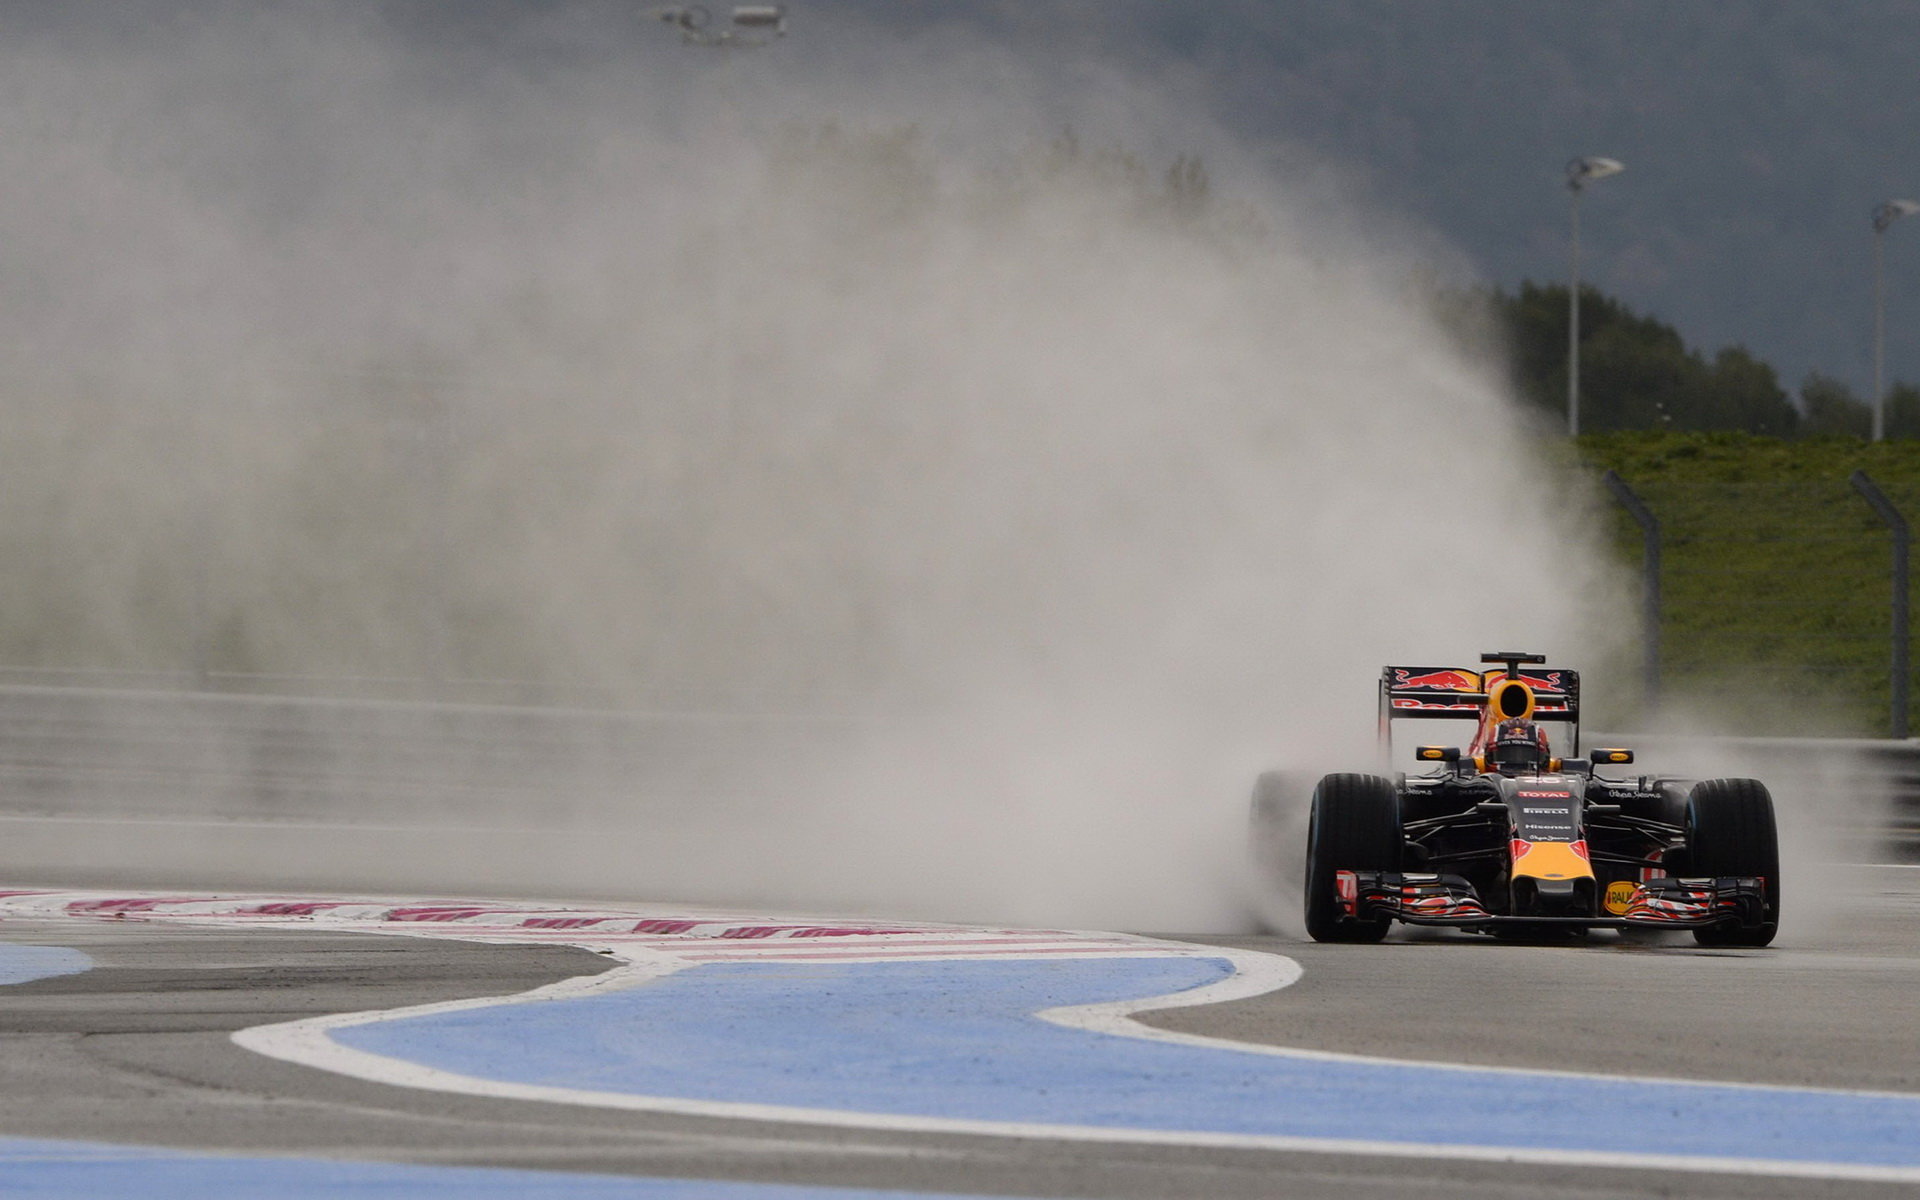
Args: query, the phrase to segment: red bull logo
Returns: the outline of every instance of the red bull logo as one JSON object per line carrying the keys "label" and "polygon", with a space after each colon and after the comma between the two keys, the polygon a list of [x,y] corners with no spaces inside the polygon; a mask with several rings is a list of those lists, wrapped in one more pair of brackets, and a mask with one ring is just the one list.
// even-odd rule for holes
{"label": "red bull logo", "polygon": [[1567,707],[1566,685],[1561,672],[1546,672],[1538,675],[1522,674],[1516,677],[1535,692],[1539,709],[1560,710]]}
{"label": "red bull logo", "polygon": [[1482,686],[1479,674],[1452,669],[1443,669],[1416,675],[1405,669],[1396,669],[1393,687],[1398,688],[1424,688],[1457,691],[1478,692]]}

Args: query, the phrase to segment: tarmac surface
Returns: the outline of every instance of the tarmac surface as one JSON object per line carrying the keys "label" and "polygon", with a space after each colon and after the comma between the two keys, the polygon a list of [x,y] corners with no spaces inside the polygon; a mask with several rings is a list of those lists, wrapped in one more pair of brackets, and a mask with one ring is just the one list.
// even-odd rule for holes
{"label": "tarmac surface", "polygon": [[1804,1087],[1920,1092],[1920,868],[1874,868],[1848,909],[1814,925],[1788,926],[1773,946],[1760,950],[1700,947],[1684,934],[1629,941],[1601,931],[1574,945],[1519,945],[1482,937],[1400,930],[1379,946],[1357,947],[1245,938],[1187,937],[1183,940],[1279,951],[1301,963],[1304,977],[1288,989],[1226,1005],[1142,1015],[1148,1025],[1239,1040],[1385,1057]]}
{"label": "tarmac surface", "polygon": [[[605,969],[608,960],[583,950],[329,932],[211,929],[127,920],[0,921],[0,941],[72,948],[92,957],[94,968],[0,988],[0,1135],[386,1162],[1001,1195],[1094,1197],[1721,1197],[1914,1196],[1913,1185],[1554,1166],[861,1130],[627,1112],[448,1094],[371,1083],[258,1056],[230,1042],[233,1030],[293,1018],[510,993]],[[1683,939],[1639,943],[1601,934],[1580,945],[1517,945],[1458,935],[1397,936],[1379,947],[1320,946],[1282,938],[1183,938],[1286,954],[1305,968],[1299,983],[1249,1000],[1143,1015],[1145,1024],[1216,1037],[1388,1057],[1711,1080],[1920,1093],[1920,870],[1878,870],[1853,904],[1767,950],[1704,950]]]}

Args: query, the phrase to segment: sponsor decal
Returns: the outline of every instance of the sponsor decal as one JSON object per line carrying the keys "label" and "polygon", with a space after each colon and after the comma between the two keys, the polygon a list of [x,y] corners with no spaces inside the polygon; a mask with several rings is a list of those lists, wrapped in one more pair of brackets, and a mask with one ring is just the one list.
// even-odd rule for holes
{"label": "sponsor decal", "polygon": [[1470,691],[1477,692],[1480,688],[1480,680],[1477,675],[1469,674],[1454,670],[1443,670],[1415,675],[1406,669],[1395,669],[1395,688],[1432,688],[1459,691]]}
{"label": "sponsor decal", "polygon": [[1560,672],[1549,672],[1536,675],[1523,672],[1517,677],[1535,688],[1542,688],[1559,689],[1562,685],[1562,677]]}
{"label": "sponsor decal", "polygon": [[1510,841],[1513,875],[1552,879],[1592,877],[1587,845],[1584,840],[1570,842],[1515,838]]}
{"label": "sponsor decal", "polygon": [[1528,799],[1571,800],[1571,793],[1566,791],[1549,791],[1527,790],[1517,790],[1517,796]]}
{"label": "sponsor decal", "polygon": [[1573,841],[1579,831],[1571,818],[1571,806],[1562,807],[1558,806],[1546,807],[1522,806],[1515,819],[1516,833],[1521,838],[1532,841]]}
{"label": "sponsor decal", "polygon": [[1612,882],[1607,888],[1604,899],[1604,904],[1607,911],[1615,915],[1623,915],[1628,912],[1639,889],[1635,883],[1625,880]]}

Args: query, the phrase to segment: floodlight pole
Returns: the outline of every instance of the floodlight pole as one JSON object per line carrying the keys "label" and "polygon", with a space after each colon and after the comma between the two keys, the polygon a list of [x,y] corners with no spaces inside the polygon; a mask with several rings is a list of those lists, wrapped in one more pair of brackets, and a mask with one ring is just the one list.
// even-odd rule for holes
{"label": "floodlight pole", "polygon": [[1579,332],[1580,254],[1579,205],[1585,186],[1590,182],[1625,170],[1624,165],[1613,159],[1594,157],[1580,157],[1567,164],[1567,184],[1570,194],[1570,272],[1569,305],[1568,422],[1569,437],[1577,437],[1580,431],[1579,410]]}
{"label": "floodlight pole", "polygon": [[1887,200],[1876,206],[1872,213],[1874,284],[1874,377],[1871,439],[1877,443],[1885,438],[1885,422],[1884,345],[1885,339],[1884,233],[1898,219],[1920,211],[1920,204],[1910,200]]}
{"label": "floodlight pole", "polygon": [[1909,629],[1909,571],[1910,527],[1904,516],[1864,471],[1855,469],[1848,481],[1874,510],[1890,533],[1891,551],[1890,730],[1894,739],[1905,739],[1909,733],[1908,711],[1910,670]]}
{"label": "floodlight pole", "polygon": [[[701,5],[676,5],[647,9],[651,16],[678,29],[683,44],[722,51],[765,48],[788,34],[786,4],[734,4],[729,11],[729,28],[713,28],[714,14]],[[731,324],[728,260],[731,256],[723,233],[716,230],[718,267],[710,273],[713,285],[711,325],[715,342],[712,353],[714,425],[723,441],[730,437],[736,408],[733,363],[722,337]],[[741,123],[727,65],[733,54],[722,53],[715,87],[729,132],[737,134]]]}
{"label": "floodlight pole", "polygon": [[1567,408],[1569,437],[1577,437],[1579,433],[1579,308],[1580,274],[1579,204],[1583,189],[1570,178],[1570,251],[1568,393]]}
{"label": "floodlight pole", "polygon": [[1604,484],[1641,529],[1643,543],[1642,628],[1645,703],[1650,710],[1659,704],[1661,678],[1661,527],[1656,515],[1615,471],[1609,469],[1603,477]]}

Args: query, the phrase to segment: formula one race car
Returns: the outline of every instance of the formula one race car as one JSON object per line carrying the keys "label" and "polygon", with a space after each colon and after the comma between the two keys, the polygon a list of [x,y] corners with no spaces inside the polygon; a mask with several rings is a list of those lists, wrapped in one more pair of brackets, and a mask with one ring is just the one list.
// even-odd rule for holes
{"label": "formula one race car", "polygon": [[[1578,673],[1543,667],[1543,656],[1499,651],[1481,657],[1499,669],[1385,667],[1380,682],[1380,734],[1390,757],[1394,722],[1404,718],[1473,720],[1477,729],[1469,746],[1420,745],[1413,756],[1432,770],[1393,778],[1339,773],[1322,778],[1312,794],[1305,879],[1305,915],[1308,934],[1322,943],[1380,941],[1393,921],[1532,936],[1594,928],[1688,929],[1705,946],[1765,946],[1776,935],[1780,901],[1779,857],[1772,799],[1762,783],[1749,779],[1602,778],[1595,768],[1633,763],[1632,750],[1608,747],[1580,757]],[[1556,756],[1542,723],[1565,725],[1566,757]],[[1256,790],[1256,813],[1274,799]],[[1272,790],[1276,776],[1263,776],[1262,789]]]}

